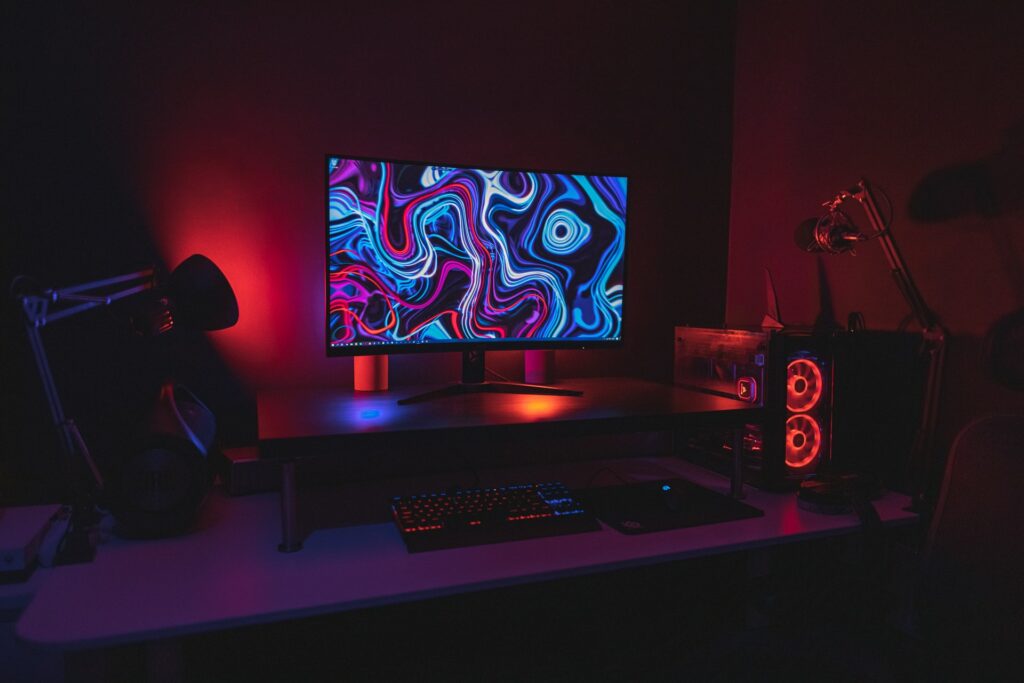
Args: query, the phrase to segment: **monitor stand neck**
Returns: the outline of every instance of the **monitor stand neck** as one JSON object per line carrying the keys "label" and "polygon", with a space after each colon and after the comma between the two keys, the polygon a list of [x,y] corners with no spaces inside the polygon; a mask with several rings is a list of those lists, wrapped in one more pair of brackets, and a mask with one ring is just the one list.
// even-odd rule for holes
{"label": "monitor stand neck", "polygon": [[462,362],[462,382],[399,400],[397,404],[404,405],[459,395],[481,393],[506,393],[536,395],[581,396],[583,392],[579,391],[548,386],[508,382],[485,382],[485,353],[481,350],[463,351]]}

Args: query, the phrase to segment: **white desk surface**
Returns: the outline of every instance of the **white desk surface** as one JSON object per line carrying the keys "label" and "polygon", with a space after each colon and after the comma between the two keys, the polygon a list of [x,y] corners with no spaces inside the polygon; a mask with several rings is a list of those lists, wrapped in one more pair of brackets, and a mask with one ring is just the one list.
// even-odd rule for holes
{"label": "white desk surface", "polygon": [[[64,649],[81,649],[158,639],[361,608],[765,546],[850,532],[859,526],[855,515],[820,515],[797,508],[795,494],[771,494],[747,487],[746,502],[765,511],[764,517],[634,536],[622,535],[606,527],[596,532],[412,554],[407,552],[396,528],[390,523],[319,530],[309,535],[301,552],[281,554],[278,494],[230,498],[217,493],[207,502],[203,527],[182,538],[154,541],[109,540],[92,563],[50,569],[16,626],[17,635],[29,643]],[[647,467],[651,479],[679,476],[727,494],[729,480],[673,457],[619,461]],[[917,516],[904,510],[910,501],[906,495],[889,493],[874,503],[885,524],[912,523]]]}

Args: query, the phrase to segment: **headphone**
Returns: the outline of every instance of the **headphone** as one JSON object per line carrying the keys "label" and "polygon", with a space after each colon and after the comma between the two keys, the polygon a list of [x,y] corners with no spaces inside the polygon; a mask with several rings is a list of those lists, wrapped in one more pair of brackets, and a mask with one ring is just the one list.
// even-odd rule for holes
{"label": "headphone", "polygon": [[144,430],[113,478],[113,496],[110,507],[117,522],[115,530],[121,536],[132,538],[150,538],[176,535],[186,532],[192,525],[210,487],[211,477],[207,462],[216,432],[216,424],[212,412],[188,388],[167,381],[161,387],[157,403]]}

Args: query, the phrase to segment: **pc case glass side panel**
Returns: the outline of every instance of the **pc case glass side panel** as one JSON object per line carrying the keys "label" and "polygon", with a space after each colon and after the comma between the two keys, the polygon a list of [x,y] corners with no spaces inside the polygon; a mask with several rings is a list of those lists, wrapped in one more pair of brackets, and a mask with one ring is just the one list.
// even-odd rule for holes
{"label": "pc case glass side panel", "polygon": [[763,389],[768,339],[767,333],[742,330],[726,330],[710,328],[696,328],[676,326],[674,380],[677,385],[696,390],[746,401],[755,405],[763,405]]}

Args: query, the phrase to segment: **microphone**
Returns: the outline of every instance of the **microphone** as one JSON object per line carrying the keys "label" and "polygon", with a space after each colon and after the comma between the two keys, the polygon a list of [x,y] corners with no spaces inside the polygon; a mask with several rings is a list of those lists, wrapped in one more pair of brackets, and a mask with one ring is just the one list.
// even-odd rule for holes
{"label": "microphone", "polygon": [[807,252],[822,252],[834,254],[838,254],[853,250],[858,242],[869,238],[860,232],[843,211],[833,210],[819,218],[809,218],[798,225],[794,233],[794,241],[798,247]]}

